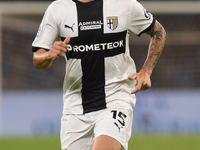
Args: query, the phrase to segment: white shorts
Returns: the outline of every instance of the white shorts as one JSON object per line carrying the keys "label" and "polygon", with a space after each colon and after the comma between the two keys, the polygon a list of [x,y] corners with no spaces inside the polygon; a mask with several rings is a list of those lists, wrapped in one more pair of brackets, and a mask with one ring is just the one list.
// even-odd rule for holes
{"label": "white shorts", "polygon": [[131,105],[129,105],[125,103],[119,103],[115,105],[117,106],[113,106],[109,108],[98,111],[80,115],[70,115],[72,114],[63,115],[61,121],[61,146],[63,150],[91,150],[94,142],[95,138],[101,135],[106,135],[111,137],[115,139],[120,142],[122,146],[122,150],[127,150],[128,148],[128,142],[130,138],[131,134],[132,124],[133,114]]}

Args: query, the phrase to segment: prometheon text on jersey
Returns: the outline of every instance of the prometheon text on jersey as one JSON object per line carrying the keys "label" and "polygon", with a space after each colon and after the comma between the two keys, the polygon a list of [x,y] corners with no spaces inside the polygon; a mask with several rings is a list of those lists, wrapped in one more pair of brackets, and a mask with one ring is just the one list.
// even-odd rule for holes
{"label": "prometheon text on jersey", "polygon": [[70,51],[79,52],[96,51],[110,49],[115,49],[121,47],[123,47],[124,46],[123,41],[124,40],[119,41],[106,43],[97,44],[85,45],[78,45],[80,46],[76,45],[72,46],[69,44],[67,46],[67,50]]}

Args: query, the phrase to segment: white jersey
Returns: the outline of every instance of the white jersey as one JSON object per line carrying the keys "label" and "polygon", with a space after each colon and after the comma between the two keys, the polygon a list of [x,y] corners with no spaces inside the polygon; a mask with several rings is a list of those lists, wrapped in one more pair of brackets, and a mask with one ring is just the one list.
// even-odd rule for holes
{"label": "white jersey", "polygon": [[63,114],[81,114],[99,110],[109,107],[115,103],[122,101],[129,103],[134,107],[136,102],[135,95],[131,95],[131,91],[134,89],[135,83],[131,81],[127,78],[136,72],[135,64],[130,56],[129,49],[129,34],[134,33],[138,35],[151,29],[155,22],[152,15],[139,3],[135,0],[97,0],[87,3],[82,3],[77,0],[56,0],[48,8],[45,14],[33,44],[33,51],[37,51],[40,47],[49,50],[54,42],[59,38],[63,40],[70,35],[71,40],[67,47],[66,60],[66,71],[63,88],[63,99],[64,105],[63,110]]}

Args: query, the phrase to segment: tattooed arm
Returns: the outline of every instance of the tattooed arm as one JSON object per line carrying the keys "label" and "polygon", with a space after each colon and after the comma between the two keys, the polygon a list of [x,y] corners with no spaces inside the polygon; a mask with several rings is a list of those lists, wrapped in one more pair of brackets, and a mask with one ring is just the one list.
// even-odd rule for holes
{"label": "tattooed arm", "polygon": [[166,37],[166,33],[164,29],[161,24],[157,21],[156,21],[154,26],[150,31],[145,34],[147,34],[151,36],[151,40],[149,45],[148,54],[145,62],[142,68],[139,72],[128,77],[131,80],[137,80],[137,83],[135,87],[134,91],[130,92],[133,94],[136,93],[141,90],[145,90],[151,87],[151,82],[150,77],[155,66],[161,54],[165,44]]}

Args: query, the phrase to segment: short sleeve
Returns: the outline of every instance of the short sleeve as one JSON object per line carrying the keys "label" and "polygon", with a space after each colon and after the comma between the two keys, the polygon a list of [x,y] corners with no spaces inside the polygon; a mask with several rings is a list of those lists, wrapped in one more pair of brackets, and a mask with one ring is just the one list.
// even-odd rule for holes
{"label": "short sleeve", "polygon": [[52,45],[58,37],[59,33],[58,31],[59,31],[56,19],[52,12],[52,7],[49,6],[44,15],[38,31],[36,36],[32,44],[32,51],[34,52],[38,50],[39,48],[43,48],[47,50],[51,48]]}
{"label": "short sleeve", "polygon": [[155,21],[152,14],[147,11],[138,1],[134,0],[132,0],[132,5],[130,15],[129,30],[135,34],[139,36],[145,31],[148,29],[150,30],[153,25]]}

